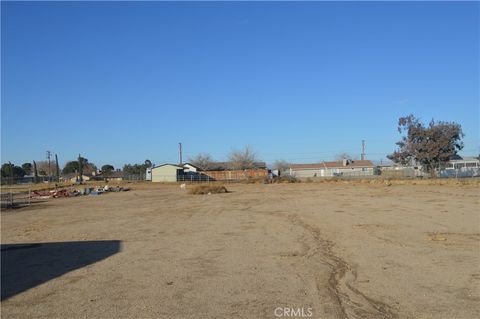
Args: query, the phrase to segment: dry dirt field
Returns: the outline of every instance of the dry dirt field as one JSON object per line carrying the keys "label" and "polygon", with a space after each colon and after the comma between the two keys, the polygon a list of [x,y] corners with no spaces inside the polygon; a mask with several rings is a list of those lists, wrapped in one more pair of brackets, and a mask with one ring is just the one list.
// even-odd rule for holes
{"label": "dry dirt field", "polygon": [[177,185],[154,185],[137,188],[129,192],[71,198],[54,199],[26,208],[5,211],[1,213],[2,265],[2,318],[269,318],[286,317],[283,308],[304,309],[303,315],[321,319],[336,318],[480,318],[480,268],[479,187],[474,185],[374,185],[355,183],[303,183],[297,184],[248,185],[228,184],[229,194],[189,195]]}

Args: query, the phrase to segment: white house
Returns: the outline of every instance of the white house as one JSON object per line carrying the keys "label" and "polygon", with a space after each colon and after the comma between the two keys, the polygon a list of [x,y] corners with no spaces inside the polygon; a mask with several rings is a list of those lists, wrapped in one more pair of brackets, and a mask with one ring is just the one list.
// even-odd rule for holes
{"label": "white house", "polygon": [[185,173],[192,172],[198,172],[202,170],[197,166],[194,165],[190,163],[184,163],[183,165],[184,171]]}
{"label": "white house", "polygon": [[480,160],[475,157],[471,157],[455,155],[447,164],[446,162],[445,166],[439,171],[439,176],[444,177],[467,177],[480,176]]}
{"label": "white house", "polygon": [[463,157],[456,155],[458,156],[454,156],[446,165],[445,168],[446,170],[450,169],[475,168],[480,168],[480,161],[478,158],[472,157],[466,157],[468,156]]}

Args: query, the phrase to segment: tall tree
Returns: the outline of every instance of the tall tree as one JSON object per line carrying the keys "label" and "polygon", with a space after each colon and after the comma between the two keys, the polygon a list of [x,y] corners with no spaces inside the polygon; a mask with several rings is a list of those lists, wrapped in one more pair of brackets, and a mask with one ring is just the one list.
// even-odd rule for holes
{"label": "tall tree", "polygon": [[148,167],[145,163],[143,164],[125,164],[123,167],[123,172],[127,175],[142,175],[146,174],[146,170]]}
{"label": "tall tree", "polygon": [[284,160],[276,160],[273,165],[274,169],[276,169],[280,171],[280,172],[284,172],[285,171],[290,167],[290,163]]}
{"label": "tall tree", "polygon": [[214,163],[213,159],[210,154],[206,153],[200,153],[193,157],[189,157],[189,162],[194,165],[205,171],[212,167],[213,161]]}
{"label": "tall tree", "polygon": [[7,179],[12,183],[16,178],[20,178],[24,176],[25,175],[25,171],[19,166],[14,165],[9,162],[10,163],[5,163],[2,165],[0,170],[2,179]]}
{"label": "tall tree", "polygon": [[92,163],[90,163],[87,159],[80,156],[77,160],[73,161],[68,161],[65,165],[62,171],[62,174],[69,174],[82,171],[81,173],[91,173],[96,170],[96,166]]}
{"label": "tall tree", "polygon": [[27,163],[22,164],[22,166],[21,166],[24,171],[26,175],[30,175],[32,172],[32,164],[27,162]]}
{"label": "tall tree", "polygon": [[103,175],[107,175],[114,171],[114,166],[109,164],[108,164],[101,166],[102,173]]}
{"label": "tall tree", "polygon": [[434,121],[433,119],[426,127],[418,118],[411,114],[405,117],[401,117],[398,122],[398,129],[399,133],[404,135],[400,141],[396,143],[398,149],[386,157],[396,163],[404,164],[411,164],[415,162],[422,165],[425,171],[430,173],[433,176],[438,168],[444,163],[448,162],[452,156],[457,154],[457,152],[463,148],[462,138],[464,137],[460,124],[452,122]]}

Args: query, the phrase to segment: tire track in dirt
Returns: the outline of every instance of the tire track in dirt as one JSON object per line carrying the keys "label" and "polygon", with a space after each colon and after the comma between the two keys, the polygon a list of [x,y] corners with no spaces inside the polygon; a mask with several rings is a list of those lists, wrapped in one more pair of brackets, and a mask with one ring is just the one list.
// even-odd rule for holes
{"label": "tire track in dirt", "polygon": [[[310,259],[316,257],[331,268],[331,273],[328,282],[327,290],[332,300],[334,300],[337,306],[336,317],[344,319],[350,318],[359,319],[394,319],[399,318],[395,310],[392,306],[368,296],[353,286],[357,279],[357,270],[332,251],[333,243],[321,237],[319,230],[301,220],[298,215],[274,213],[272,215],[277,216],[286,217],[291,223],[304,229],[310,235],[312,244],[309,252],[305,257]],[[326,289],[317,281],[317,290],[320,291]]]}

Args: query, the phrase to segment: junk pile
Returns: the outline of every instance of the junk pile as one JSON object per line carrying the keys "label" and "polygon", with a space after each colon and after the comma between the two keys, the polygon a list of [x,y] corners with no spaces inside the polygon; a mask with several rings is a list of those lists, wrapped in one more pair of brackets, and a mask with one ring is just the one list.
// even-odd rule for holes
{"label": "junk pile", "polygon": [[107,185],[104,187],[91,187],[79,189],[80,190],[74,189],[69,189],[71,190],[66,189],[45,191],[32,191],[30,197],[30,198],[35,199],[44,199],[64,197],[73,197],[85,195],[90,195],[95,196],[100,195],[107,192],[118,192],[129,191],[131,188],[118,186],[114,187],[110,187]]}

